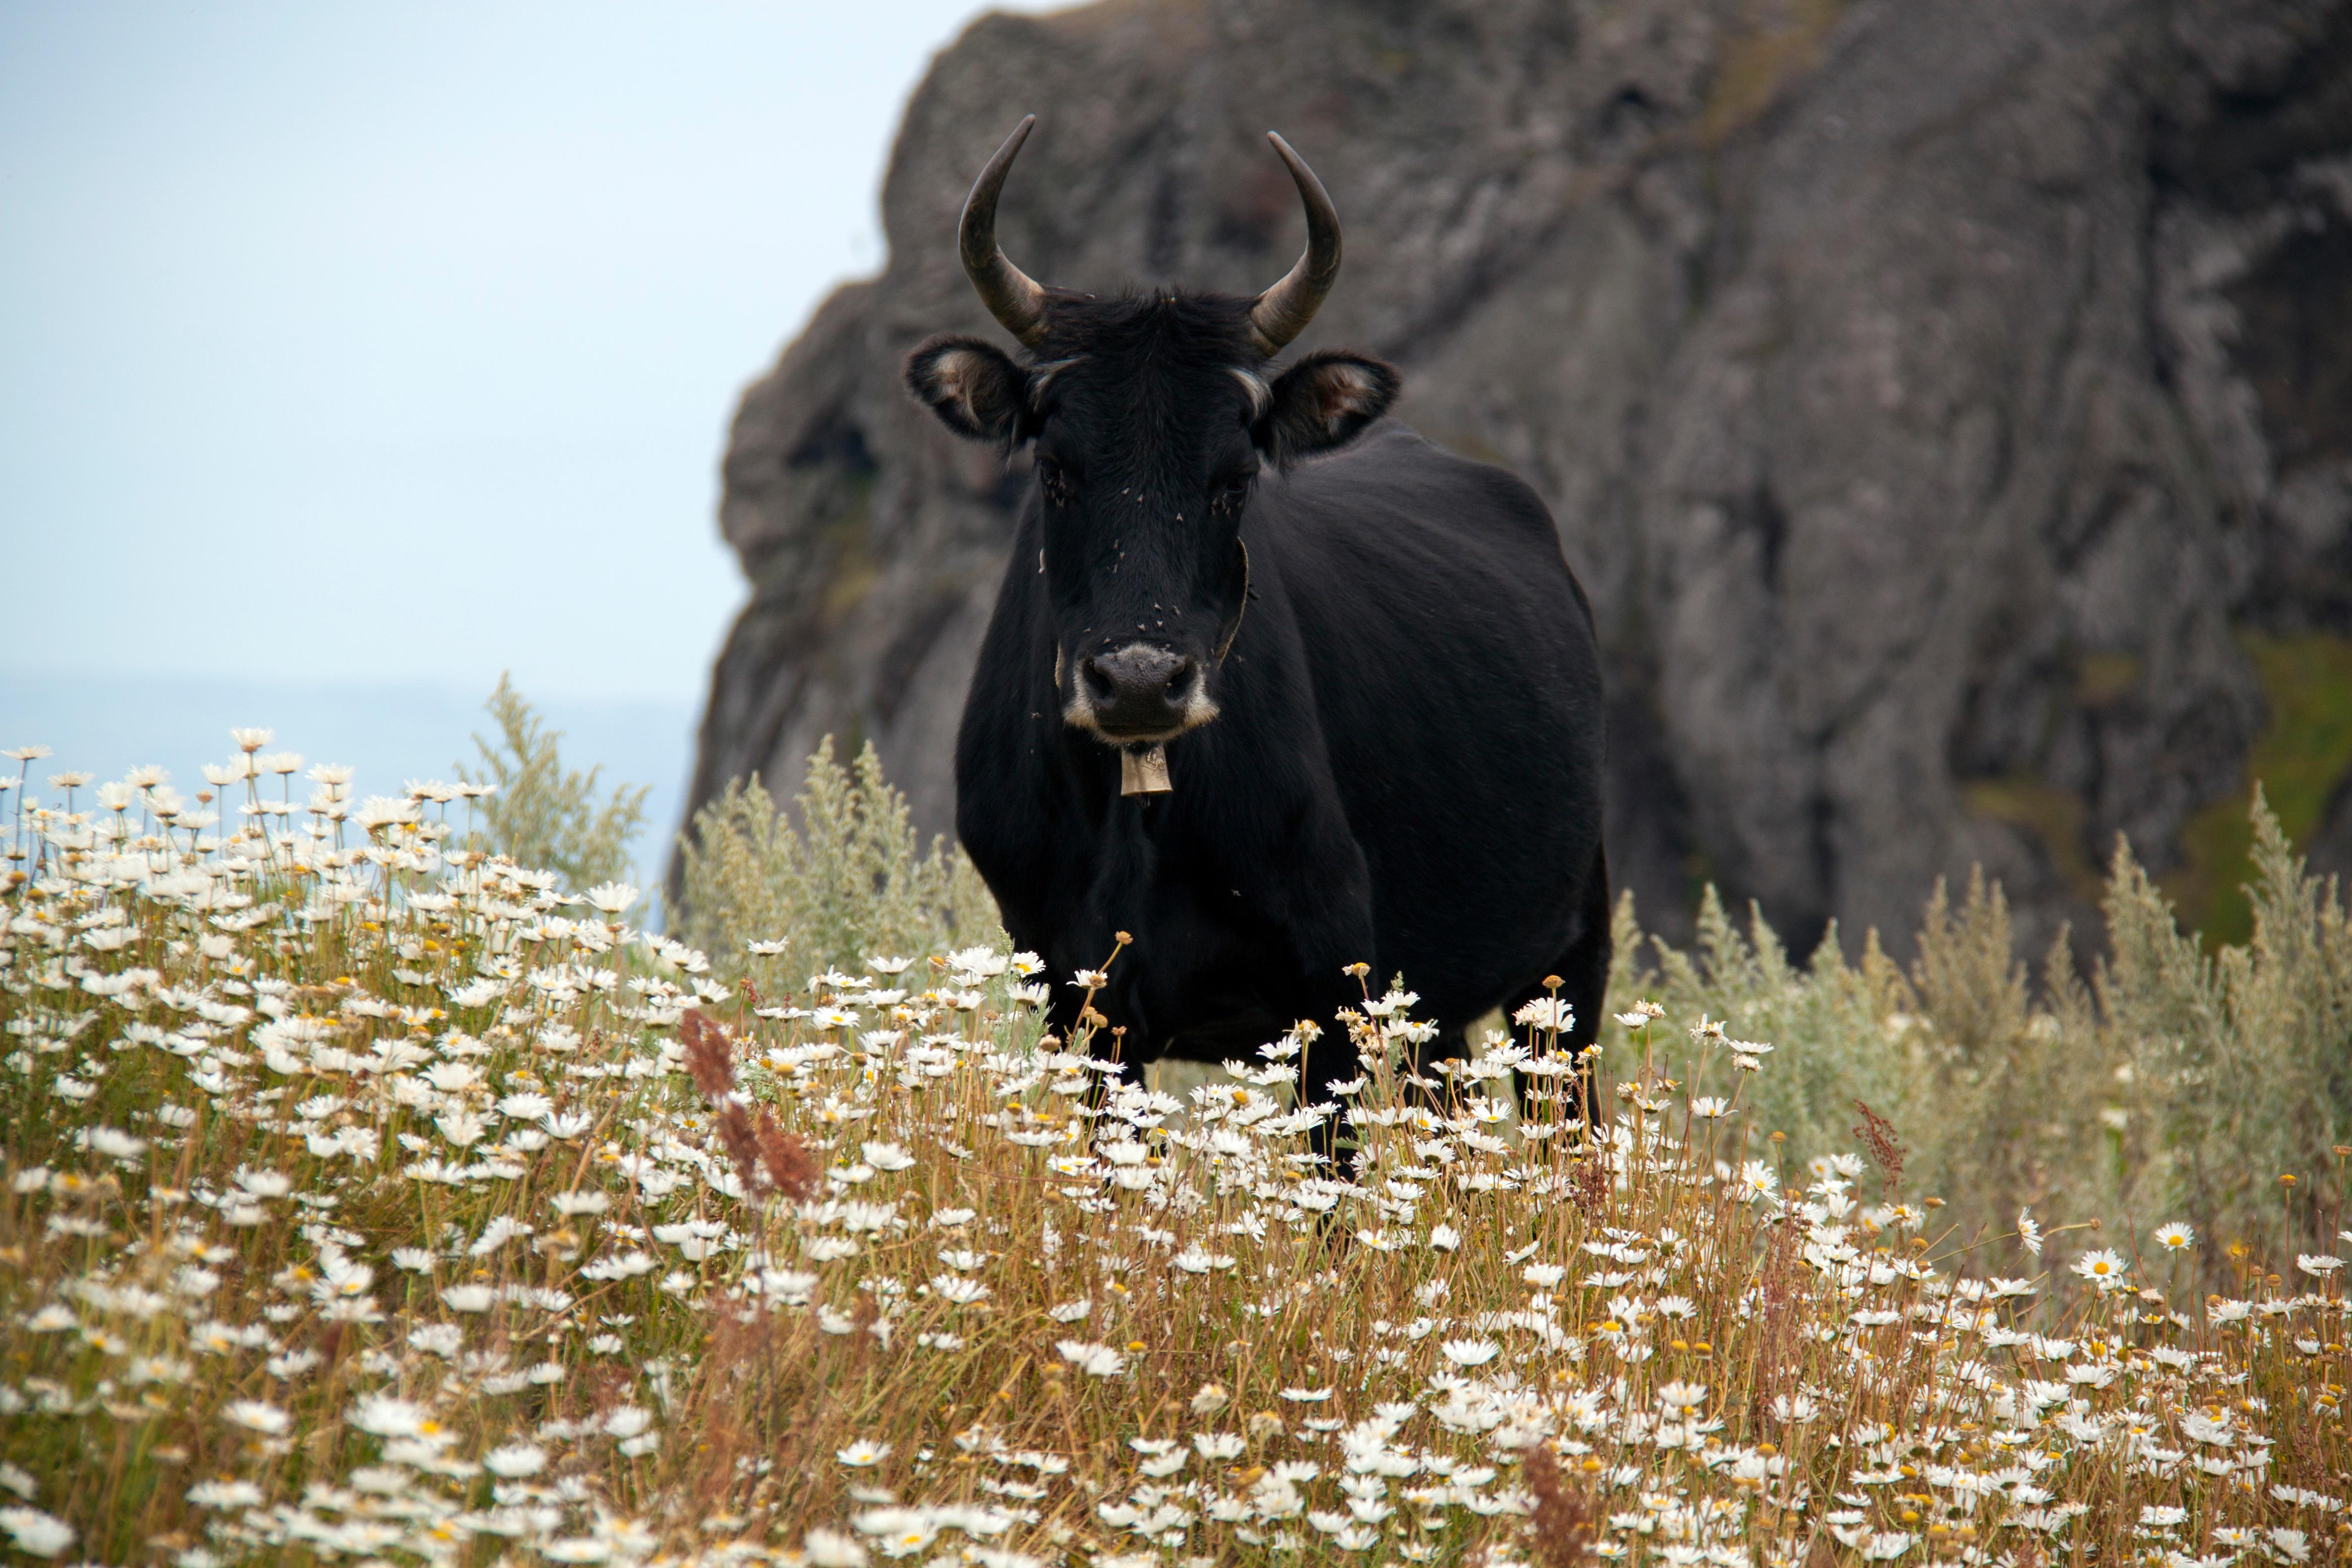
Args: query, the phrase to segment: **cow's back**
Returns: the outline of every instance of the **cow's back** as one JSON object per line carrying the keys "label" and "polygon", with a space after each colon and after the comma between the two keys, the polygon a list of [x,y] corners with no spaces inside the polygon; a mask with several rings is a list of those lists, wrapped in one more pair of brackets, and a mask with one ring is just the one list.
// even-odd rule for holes
{"label": "cow's back", "polygon": [[1388,426],[1353,447],[1267,483],[1244,531],[1255,562],[1264,556],[1298,628],[1335,784],[1372,874],[1382,973],[1402,969],[1441,1015],[1537,976],[1575,937],[1600,847],[1604,712],[1591,610],[1560,553],[1555,525],[1535,492],[1507,470],[1455,457],[1402,427]]}

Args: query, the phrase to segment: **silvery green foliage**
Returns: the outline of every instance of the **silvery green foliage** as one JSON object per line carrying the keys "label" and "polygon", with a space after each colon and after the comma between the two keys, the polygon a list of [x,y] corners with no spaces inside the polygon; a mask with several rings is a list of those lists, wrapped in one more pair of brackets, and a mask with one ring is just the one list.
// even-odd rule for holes
{"label": "silvery green foliage", "polygon": [[484,707],[499,727],[495,743],[478,732],[472,737],[480,761],[478,773],[456,764],[460,780],[494,786],[478,807],[484,826],[476,847],[509,858],[520,866],[556,871],[571,893],[625,878],[630,869],[626,845],[643,822],[648,785],[618,785],[601,802],[596,795],[601,766],[581,773],[564,768],[560,752],[561,731],[551,730],[504,673]]}
{"label": "silvery green foliage", "polygon": [[836,763],[831,736],[809,760],[804,784],[790,813],[781,811],[757,777],[737,782],[698,814],[681,842],[679,931],[685,941],[708,952],[722,974],[740,975],[751,961],[751,943],[782,943],[781,973],[793,976],[860,963],[867,954],[919,955],[955,944],[1003,943],[995,906],[966,857],[941,837],[924,849],[909,822],[906,798],[885,780],[878,756],[869,742],[847,770]]}
{"label": "silvery green foliage", "polygon": [[2120,1163],[2130,1173],[2133,1206],[2147,1213],[2158,1205],[2196,1223],[2210,1244],[2331,1245],[2342,1146],[2352,1135],[2352,930],[2336,882],[2312,878],[2258,795],[2249,885],[2255,922],[2250,942],[2210,952],[2176,929],[2169,904],[2126,850],[2118,848],[2105,901],[2112,951],[2095,983],[2132,1111]]}
{"label": "silvery green foliage", "polygon": [[2051,1224],[2100,1223],[2117,1246],[2158,1220],[2193,1223],[2212,1268],[2236,1240],[2273,1253],[2329,1241],[2338,1147],[2352,1136],[2352,927],[2336,883],[2311,877],[2258,795],[2250,872],[2256,926],[2250,942],[2214,950],[2179,928],[2170,901],[2119,842],[2104,899],[2107,955],[2084,977],[2063,933],[2032,978],[2016,955],[2001,889],[1975,876],[1956,905],[1940,884],[1927,904],[1908,969],[1891,960],[1872,931],[1850,963],[1835,928],[1801,966],[1752,907],[1743,931],[1709,888],[1689,952],[1642,933],[1628,900],[1619,909],[1612,1012],[1643,995],[1664,1001],[1669,1016],[1724,1019],[1730,1036],[1772,1042],[1771,1070],[1750,1078],[1744,1093],[1758,1128],[1788,1135],[1780,1155],[1793,1185],[1812,1156],[1853,1147],[1858,1099],[1895,1122],[1908,1150],[1902,1196],[1944,1199],[1939,1226],[1958,1242],[2007,1237],[2028,1205]]}
{"label": "silvery green foliage", "polygon": [[1710,889],[1701,905],[1697,944],[1687,953],[1641,934],[1621,912],[1619,994],[1655,995],[1674,1018],[1702,1016],[1724,1020],[1731,1037],[1771,1042],[1770,1070],[1750,1076],[1744,1091],[1756,1127],[1788,1135],[1779,1153],[1790,1185],[1801,1185],[1811,1158],[1854,1147],[1859,1100],[1895,1124],[1906,1151],[1901,1199],[1943,1199],[1933,1233],[1957,1230],[1957,1240],[2004,1234],[2021,1207],[2064,1193],[2068,1206],[2096,1211],[2112,1192],[2100,1183],[2101,1062],[2074,1049],[2048,1015],[2031,1010],[2024,971],[2012,958],[2008,912],[1998,889],[1973,879],[1957,910],[1940,887],[1927,906],[1916,962],[1907,974],[1868,932],[1858,961],[1848,962],[1834,927],[1801,967],[1791,960],[1767,922],[1752,909],[1743,932]]}

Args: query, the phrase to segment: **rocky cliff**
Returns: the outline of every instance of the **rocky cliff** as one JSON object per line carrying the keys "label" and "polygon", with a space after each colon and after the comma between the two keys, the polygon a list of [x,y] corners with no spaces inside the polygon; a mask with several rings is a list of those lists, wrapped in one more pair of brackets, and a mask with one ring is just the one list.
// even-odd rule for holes
{"label": "rocky cliff", "polygon": [[2006,883],[2032,937],[2074,918],[2118,831],[2203,910],[2233,869],[2215,863],[2252,764],[2292,771],[2289,828],[2352,864],[2352,14],[2348,0],[1110,0],[1047,17],[984,17],[940,56],[909,106],[884,189],[888,268],[833,295],[743,401],[727,458],[720,523],[753,588],[713,675],[694,798],[755,771],[783,794],[823,733],[872,739],[929,827],[951,826],[950,738],[1027,473],[949,437],[899,390],[900,356],[933,331],[995,331],[958,269],[952,227],[974,172],[1022,112],[1041,117],[999,217],[1005,249],[1033,276],[1091,290],[1161,281],[1253,291],[1280,274],[1300,245],[1297,200],[1261,132],[1279,128],[1320,172],[1347,223],[1346,271],[1301,349],[1346,344],[1393,358],[1408,374],[1400,416],[1454,448],[1510,466],[1545,494],[1599,616],[1612,681],[1612,863],[1651,921],[1671,931],[1702,879],[1757,900],[1798,943],[1832,920],[1907,934],[1931,879],[1979,862]]}

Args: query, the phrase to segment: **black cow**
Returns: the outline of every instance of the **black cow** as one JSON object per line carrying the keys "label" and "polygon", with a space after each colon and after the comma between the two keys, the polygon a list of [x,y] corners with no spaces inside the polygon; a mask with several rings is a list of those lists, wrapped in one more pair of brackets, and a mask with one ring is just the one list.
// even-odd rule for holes
{"label": "black cow", "polygon": [[993,237],[998,192],[1034,117],[1006,140],[974,185],[961,218],[961,258],[982,300],[1029,353],[1026,363],[970,336],[934,337],[909,356],[908,386],[958,435],[1034,453],[1035,479],[963,711],[956,757],[959,833],[1017,942],[1047,959],[1065,1033],[1081,1005],[1071,974],[1111,957],[1117,931],[1133,933],[1097,1005],[1118,1027],[1127,1072],[1163,1056],[1212,1060],[1246,1054],[1303,1017],[1326,1026],[1300,1080],[1307,1100],[1358,1068],[1333,1012],[1361,995],[1346,966],[1369,962],[1376,985],[1400,971],[1442,1030],[1429,1054],[1459,1054],[1473,1019],[1537,996],[1553,974],[1575,1009],[1574,1047],[1593,1038],[1610,955],[1610,907],[1601,835],[1604,710],[1592,619],[1543,503],[1509,472],[1456,457],[1393,424],[1366,434],[1398,393],[1396,370],[1359,353],[1317,352],[1276,373],[1268,363],[1311,319],[1339,265],[1339,221],[1319,180],[1274,135],[1307,211],[1309,244],[1291,273],[1256,299],[1160,291],[1106,299],[1036,285],[1005,259]]}

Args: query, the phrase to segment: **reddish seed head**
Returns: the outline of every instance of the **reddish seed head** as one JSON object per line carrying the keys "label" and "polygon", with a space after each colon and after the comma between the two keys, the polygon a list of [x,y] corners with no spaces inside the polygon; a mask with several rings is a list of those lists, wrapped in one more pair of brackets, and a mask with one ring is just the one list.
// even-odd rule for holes
{"label": "reddish seed head", "polygon": [[730,1042],[722,1027],[709,1019],[699,1009],[688,1009],[681,1018],[680,1032],[688,1070],[699,1092],[715,1105],[725,1099],[733,1088]]}

